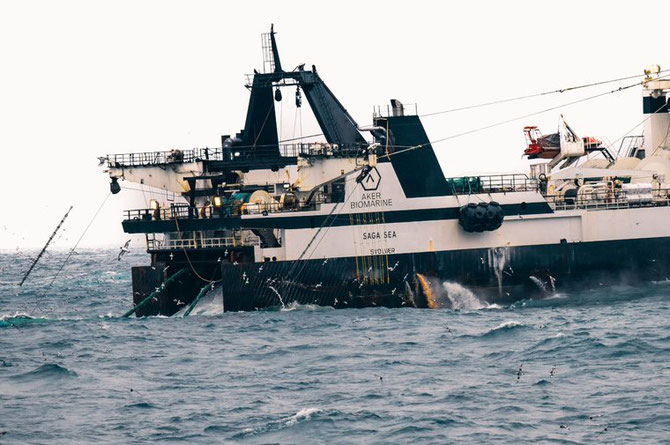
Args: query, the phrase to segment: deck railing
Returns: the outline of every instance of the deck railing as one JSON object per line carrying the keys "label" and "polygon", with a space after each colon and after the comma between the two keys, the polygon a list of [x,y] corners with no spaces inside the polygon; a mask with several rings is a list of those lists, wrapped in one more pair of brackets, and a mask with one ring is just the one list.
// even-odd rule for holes
{"label": "deck railing", "polygon": [[537,191],[539,187],[538,181],[523,174],[502,174],[500,175],[468,176],[449,178],[446,179],[451,192],[457,195],[466,194],[519,192],[528,191]]}
{"label": "deck railing", "polygon": [[211,205],[207,206],[190,206],[186,204],[174,204],[167,208],[149,209],[132,209],[124,211],[124,220],[137,221],[168,221],[178,219],[206,219],[232,217],[238,217],[242,215],[266,215],[270,214],[318,210],[323,203],[332,202],[330,198],[326,199],[322,196],[319,196],[308,203],[299,201],[281,206],[278,202],[256,204],[244,203],[228,205],[217,207]]}
{"label": "deck railing", "polygon": [[192,249],[211,248],[228,248],[233,247],[256,246],[260,245],[260,241],[259,237],[253,235],[249,235],[242,237],[241,235],[228,237],[203,237],[201,232],[193,232],[194,236],[190,238],[167,238],[163,236],[155,234],[149,234],[147,237],[147,250],[151,251],[162,250]]}
{"label": "deck railing", "polygon": [[571,197],[566,197],[562,195],[546,195],[545,198],[551,208],[556,211],[581,209],[584,210],[607,210],[662,206],[670,206],[670,189],[656,189],[650,194],[648,194],[643,198],[633,193],[629,193],[619,190],[610,193]]}
{"label": "deck railing", "polygon": [[186,163],[204,161],[246,161],[279,156],[288,158],[316,156],[349,157],[362,156],[367,150],[366,144],[333,144],[316,142],[314,143],[290,143],[271,146],[240,146],[223,149],[219,148],[198,148],[183,150],[158,151],[118,154],[108,154],[103,160],[110,168],[135,167]]}

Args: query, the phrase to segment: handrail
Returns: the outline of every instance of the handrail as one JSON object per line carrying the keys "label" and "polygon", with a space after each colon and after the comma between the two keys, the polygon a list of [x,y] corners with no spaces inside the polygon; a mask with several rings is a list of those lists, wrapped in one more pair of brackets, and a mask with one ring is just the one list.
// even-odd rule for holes
{"label": "handrail", "polygon": [[260,215],[318,210],[321,204],[331,201],[323,198],[316,198],[310,202],[298,201],[289,205],[280,206],[278,202],[254,204],[250,203],[228,204],[220,207],[208,206],[190,206],[187,204],[173,204],[169,208],[149,209],[134,209],[124,210],[124,221],[167,221],[177,219],[204,219],[234,217],[238,217],[242,215]]}
{"label": "handrail", "polygon": [[316,156],[339,157],[349,157],[362,156],[368,147],[364,144],[333,144],[322,142],[313,142],[311,143],[295,143],[266,146],[237,146],[225,149],[217,148],[198,148],[181,150],[158,151],[115,154],[108,154],[104,159],[110,168],[132,167],[177,164],[205,161],[242,161],[252,159],[259,159],[277,156],[288,158]]}
{"label": "handrail", "polygon": [[539,184],[537,179],[531,178],[524,174],[501,174],[499,175],[491,175],[469,176],[446,178],[450,190],[454,195],[465,194],[469,194],[509,192],[535,191],[539,189]]}
{"label": "handrail", "polygon": [[635,194],[634,191],[627,192],[623,190],[603,191],[597,191],[592,194],[569,197],[562,195],[545,195],[544,197],[551,208],[556,211],[567,210],[608,210],[628,208],[634,208],[664,206],[670,206],[670,189],[653,189],[652,192],[644,195]]}
{"label": "handrail", "polygon": [[155,233],[152,238],[147,237],[147,251],[167,250],[213,248],[220,248],[239,247],[256,246],[260,245],[260,239],[258,236],[248,235],[244,237],[240,236],[220,237],[208,237],[196,236],[191,238],[175,239],[171,238],[165,239],[159,239],[155,237]]}

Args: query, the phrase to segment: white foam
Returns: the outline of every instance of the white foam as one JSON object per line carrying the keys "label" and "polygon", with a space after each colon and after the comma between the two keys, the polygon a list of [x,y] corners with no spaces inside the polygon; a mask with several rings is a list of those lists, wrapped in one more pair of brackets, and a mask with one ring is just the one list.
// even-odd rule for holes
{"label": "white foam", "polygon": [[546,284],[540,279],[536,277],[531,275],[529,278],[538,288],[540,290],[543,292],[546,292]]}
{"label": "white foam", "polygon": [[8,314],[0,315],[0,321],[4,321],[8,319],[22,318],[25,319],[32,319],[36,318],[24,312],[21,312],[17,311],[12,315]]}
{"label": "white foam", "polygon": [[301,420],[305,420],[310,419],[312,415],[317,413],[322,412],[322,410],[314,407],[306,408],[300,410],[294,415],[283,419],[286,425],[291,425]]}
{"label": "white foam", "polygon": [[[222,287],[220,286],[207,292],[198,302],[189,315],[196,315],[213,316],[220,315],[224,312],[223,301],[223,296]],[[183,317],[189,306],[188,304],[172,316],[174,317]]]}
{"label": "white foam", "polygon": [[506,321],[502,323],[493,329],[491,330],[496,330],[507,329],[519,326],[525,326],[525,324],[515,320],[509,320],[511,321]]}
{"label": "white foam", "polygon": [[471,291],[458,283],[446,281],[442,283],[443,286],[446,291],[446,295],[451,304],[451,308],[455,310],[478,310],[486,308],[490,308],[491,305],[481,300]]}
{"label": "white foam", "polygon": [[311,304],[307,304],[303,305],[298,303],[297,301],[294,301],[284,306],[279,311],[286,312],[297,310],[318,311],[332,309],[334,309],[330,306],[322,306]]}

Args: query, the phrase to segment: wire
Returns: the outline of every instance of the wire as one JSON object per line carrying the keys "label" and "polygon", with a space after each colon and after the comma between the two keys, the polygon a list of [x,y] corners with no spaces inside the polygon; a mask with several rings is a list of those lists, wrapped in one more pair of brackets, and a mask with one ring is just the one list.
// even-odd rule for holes
{"label": "wire", "polygon": [[[191,269],[195,276],[206,283],[211,284],[215,284],[223,280],[222,279],[218,280],[209,280],[203,277],[197,272],[192,263],[188,255],[186,248],[182,245],[183,252]],[[177,232],[180,238],[182,237],[182,233],[180,229],[176,212],[174,214],[174,219]],[[214,274],[216,276],[216,269]]]}
{"label": "wire", "polygon": [[414,146],[409,147],[402,150],[385,155],[378,156],[381,159],[431,145],[460,137],[477,132],[492,128],[516,121],[540,114],[590,100],[629,89],[636,86],[640,85],[640,81],[635,83],[587,97],[541,110],[488,125],[452,135],[434,140]]}
{"label": "wire", "polygon": [[[324,133],[320,133],[316,134],[313,134],[304,136],[289,138],[291,139],[280,140],[279,143],[291,142],[293,141],[310,138],[313,137],[322,136],[323,134]],[[294,134],[295,132],[295,124],[294,126]]]}
{"label": "wire", "polygon": [[[614,144],[622,140],[638,127],[643,124],[648,120],[655,114],[659,112],[663,108],[667,105],[664,102],[660,107],[650,114],[637,124],[621,136],[613,141],[614,142],[609,143],[609,149],[613,149]],[[618,151],[617,149],[617,158],[618,158],[621,150],[620,146]]]}
{"label": "wire", "polygon": [[[306,261],[309,260],[325,237],[337,218],[353,195],[359,184],[357,181],[347,198],[343,201],[341,208],[338,203],[336,203],[330,213],[326,217],[321,225],[315,234],[310,240],[300,256],[294,261],[292,266],[289,270],[283,283],[288,283],[296,269],[300,265],[300,269],[295,273],[294,277],[298,277],[302,272],[306,266]],[[322,231],[329,219],[330,219],[330,223],[326,228],[326,230],[321,238],[305,261],[301,262],[314,241]],[[334,212],[339,206],[340,212],[333,217]],[[289,291],[285,297],[290,297],[291,293],[289,287]],[[349,173],[350,174],[356,171],[355,170]]]}
{"label": "wire", "polygon": [[102,209],[104,205],[112,193],[110,191],[107,195],[103,201],[100,205],[92,218],[75,244],[71,249],[54,276],[51,281],[48,285],[46,289],[38,299],[33,308],[28,314],[34,313],[45,296],[54,283],[58,276],[65,266],[92,224]]}
{"label": "wire", "polygon": [[[638,75],[629,76],[603,81],[597,82],[560,89],[520,96],[488,102],[433,112],[420,115],[419,117],[427,117],[478,108],[493,105],[510,102],[537,97],[559,93],[562,93],[579,89],[602,85],[645,76],[647,74],[640,74]],[[659,71],[659,74],[670,71],[670,69],[668,70]]]}

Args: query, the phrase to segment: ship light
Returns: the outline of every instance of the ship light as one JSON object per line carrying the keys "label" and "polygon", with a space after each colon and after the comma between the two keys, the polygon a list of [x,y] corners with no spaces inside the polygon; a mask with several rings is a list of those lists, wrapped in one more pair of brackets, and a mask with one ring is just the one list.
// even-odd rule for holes
{"label": "ship light", "polygon": [[659,74],[661,70],[660,65],[656,64],[652,65],[651,64],[650,68],[644,70],[644,74],[647,76],[649,76],[652,74]]}
{"label": "ship light", "polygon": [[221,207],[222,205],[222,198],[219,196],[214,196],[213,199],[213,203],[215,207]]}
{"label": "ship light", "polygon": [[155,199],[151,199],[150,202],[150,207],[152,210],[156,210],[159,208],[159,204],[157,200]]}

